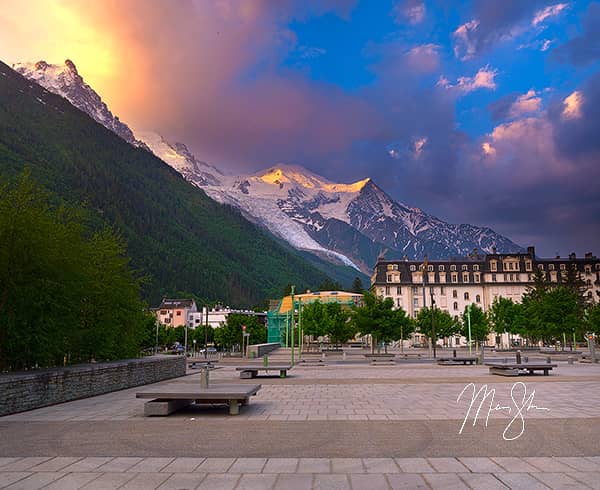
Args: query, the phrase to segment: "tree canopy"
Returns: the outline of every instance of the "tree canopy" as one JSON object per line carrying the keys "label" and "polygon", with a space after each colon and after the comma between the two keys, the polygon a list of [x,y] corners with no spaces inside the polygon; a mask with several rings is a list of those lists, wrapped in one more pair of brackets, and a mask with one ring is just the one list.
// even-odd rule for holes
{"label": "tree canopy", "polygon": [[[460,324],[453,318],[451,314],[438,308],[434,308],[434,320],[436,341],[440,339],[453,336],[460,331]],[[431,341],[433,337],[431,318],[431,309],[426,307],[419,311],[415,322],[419,332],[426,336]]]}
{"label": "tree canopy", "polygon": [[38,185],[25,173],[15,185],[3,184],[0,188],[0,369],[9,370],[59,365],[69,363],[114,359],[135,356],[144,338],[146,325],[149,321],[140,298],[141,283],[130,267],[123,242],[112,230],[105,228],[92,233],[86,225],[87,214],[82,207],[67,207]]}

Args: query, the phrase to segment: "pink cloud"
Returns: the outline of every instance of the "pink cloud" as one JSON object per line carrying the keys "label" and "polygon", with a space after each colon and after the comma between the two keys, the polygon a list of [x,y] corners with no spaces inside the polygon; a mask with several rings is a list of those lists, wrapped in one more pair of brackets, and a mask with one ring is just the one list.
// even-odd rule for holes
{"label": "pink cloud", "polygon": [[560,14],[564,9],[568,7],[568,3],[560,3],[554,5],[548,6],[536,12],[532,21],[533,27],[537,26],[543,22],[548,18],[556,16]]}
{"label": "pink cloud", "polygon": [[406,60],[409,67],[415,71],[424,73],[436,71],[439,67],[439,54],[438,52],[439,46],[435,44],[427,44],[423,45],[417,46],[408,51],[406,55]]}
{"label": "pink cloud", "polygon": [[472,77],[459,77],[456,83],[452,84],[446,77],[440,77],[437,85],[448,90],[453,90],[465,94],[480,89],[484,89],[495,90],[497,86],[495,79],[498,72],[494,69],[492,69],[488,66],[479,69],[477,73]]}

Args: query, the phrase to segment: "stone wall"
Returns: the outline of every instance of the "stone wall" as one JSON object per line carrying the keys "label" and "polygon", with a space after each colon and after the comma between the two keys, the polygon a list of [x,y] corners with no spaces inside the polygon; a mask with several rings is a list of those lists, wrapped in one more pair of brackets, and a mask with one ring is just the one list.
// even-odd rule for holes
{"label": "stone wall", "polygon": [[185,375],[185,359],[181,356],[152,356],[144,358],[73,366],[0,375],[0,416],[96,395],[156,382]]}

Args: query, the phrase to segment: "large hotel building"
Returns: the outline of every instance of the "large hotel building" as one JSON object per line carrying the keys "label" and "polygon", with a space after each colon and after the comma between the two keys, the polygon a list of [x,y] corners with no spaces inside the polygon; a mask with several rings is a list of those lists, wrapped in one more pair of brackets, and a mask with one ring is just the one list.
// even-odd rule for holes
{"label": "large hotel building", "polygon": [[582,258],[572,254],[565,258],[536,258],[534,247],[529,247],[525,253],[495,253],[481,255],[475,250],[469,256],[448,260],[386,260],[380,256],[377,262],[371,281],[371,290],[381,298],[392,298],[396,307],[401,307],[414,318],[422,307],[431,307],[432,294],[436,307],[446,311],[458,318],[468,304],[475,304],[485,311],[489,309],[495,298],[504,297],[519,303],[528,286],[533,285],[533,277],[536,270],[541,270],[549,283],[558,284],[565,279],[568,268],[573,268],[578,271],[587,288],[586,293],[592,301],[598,301],[600,290],[600,260],[589,252]]}

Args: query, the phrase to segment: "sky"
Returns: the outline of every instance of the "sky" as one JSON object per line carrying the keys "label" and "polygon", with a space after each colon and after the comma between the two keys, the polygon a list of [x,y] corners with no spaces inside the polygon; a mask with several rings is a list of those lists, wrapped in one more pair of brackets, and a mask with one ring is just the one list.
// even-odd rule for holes
{"label": "sky", "polygon": [[281,163],[300,165],[333,181],[350,182],[369,177],[395,199],[451,222],[488,226],[523,246],[534,245],[541,256],[600,251],[600,1],[490,0],[453,1],[449,0],[297,0],[102,0],[3,0],[0,12],[0,59],[6,63],[44,60],[53,64],[73,59],[80,73],[121,119],[136,128],[156,130],[169,139],[186,143],[198,157],[232,173],[254,172]]}

